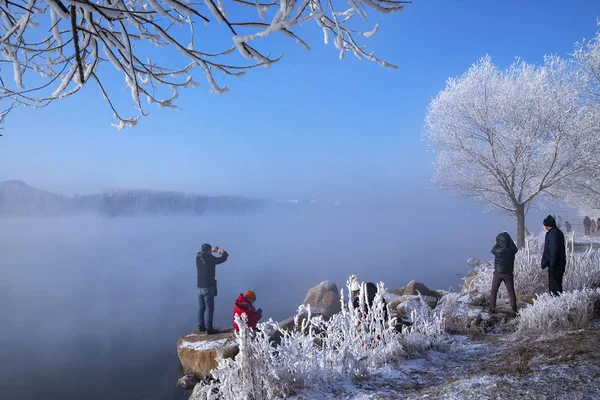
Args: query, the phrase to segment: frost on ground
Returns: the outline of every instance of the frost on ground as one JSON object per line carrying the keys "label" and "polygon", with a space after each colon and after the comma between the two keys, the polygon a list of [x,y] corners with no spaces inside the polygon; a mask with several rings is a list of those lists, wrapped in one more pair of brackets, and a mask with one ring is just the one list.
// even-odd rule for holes
{"label": "frost on ground", "polygon": [[543,340],[516,341],[513,336],[504,337],[487,335],[475,337],[453,336],[454,344],[443,351],[428,351],[422,358],[411,359],[381,368],[380,373],[367,380],[345,380],[320,390],[304,391],[290,398],[297,400],[320,399],[353,399],[357,400],[378,399],[463,399],[467,400],[494,399],[600,399],[600,345],[600,331],[583,331]]}
{"label": "frost on ground", "polygon": [[[335,382],[368,380],[372,376],[379,373],[381,367],[403,359],[412,354],[444,346],[443,319],[431,313],[419,315],[412,313],[410,317],[411,326],[397,331],[395,318],[385,318],[388,314],[382,297],[385,291],[381,282],[378,291],[370,304],[364,284],[360,291],[358,308],[352,307],[352,299],[344,300],[344,292],[341,293],[341,312],[326,320],[321,316],[311,316],[310,307],[301,306],[295,320],[295,328],[291,330],[281,330],[276,322],[270,321],[258,325],[256,331],[252,333],[247,329],[245,315],[235,317],[240,330],[235,334],[239,347],[239,352],[235,359],[218,358],[218,367],[212,371],[213,381],[201,383],[194,388],[191,400],[210,399],[267,399],[287,397],[305,390],[321,390]],[[279,331],[279,337],[274,336]]]}
{"label": "frost on ground", "polygon": [[[183,341],[181,347],[187,348],[200,351],[205,351],[219,348],[226,344],[230,339],[219,339],[221,340],[209,341],[191,342],[187,341]],[[197,334],[193,336],[198,336]]]}
{"label": "frost on ground", "polygon": [[[432,311],[420,298],[422,306],[414,308],[401,329],[397,329],[395,318],[386,319],[382,297],[385,292],[382,282],[372,305],[368,305],[366,293],[361,287],[359,309],[353,309],[351,300],[345,301],[341,292],[341,312],[326,320],[321,316],[311,316],[310,308],[300,307],[293,330],[281,330],[276,322],[270,321],[258,325],[257,332],[249,333],[244,319],[235,319],[241,330],[236,335],[240,353],[233,359],[218,359],[218,367],[212,371],[212,380],[199,383],[194,389],[191,400],[218,399],[245,399],[257,400],[278,398],[309,399],[501,399],[510,398],[541,399],[600,399],[600,324],[597,319],[600,315],[600,289],[592,288],[599,279],[600,267],[592,265],[600,258],[600,252],[589,251],[584,253],[571,253],[569,264],[571,274],[565,275],[573,289],[559,296],[535,295],[532,305],[525,304],[517,318],[482,317],[488,315],[483,306],[468,305],[469,297],[483,295],[476,290],[481,281],[474,280],[467,294],[446,294]],[[539,243],[529,242],[528,250],[522,252],[520,275],[526,286],[532,288],[540,284],[530,261],[538,257]],[[449,322],[459,317],[471,318],[469,336],[447,334]],[[493,329],[483,329],[482,322],[491,324]],[[485,266],[477,275],[486,275]]]}

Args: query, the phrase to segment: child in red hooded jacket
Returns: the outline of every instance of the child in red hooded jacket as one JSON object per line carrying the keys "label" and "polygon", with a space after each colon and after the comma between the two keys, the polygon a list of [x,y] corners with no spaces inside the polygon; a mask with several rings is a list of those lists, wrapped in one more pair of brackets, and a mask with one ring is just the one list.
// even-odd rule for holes
{"label": "child in red hooded jacket", "polygon": [[255,310],[255,308],[253,304],[256,300],[256,295],[253,291],[249,290],[244,294],[241,292],[234,304],[233,326],[236,331],[240,330],[235,321],[235,315],[237,315],[241,318],[242,314],[247,314],[247,322],[248,328],[252,329],[256,328],[256,325],[262,316],[262,309]]}

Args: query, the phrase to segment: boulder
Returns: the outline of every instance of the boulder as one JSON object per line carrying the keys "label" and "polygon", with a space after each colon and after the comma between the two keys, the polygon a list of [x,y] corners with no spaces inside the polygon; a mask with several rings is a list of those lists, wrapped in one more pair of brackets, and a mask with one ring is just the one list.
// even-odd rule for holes
{"label": "boulder", "polygon": [[480,265],[481,263],[481,261],[475,258],[469,258],[466,262],[467,265],[471,267],[475,267]]}
{"label": "boulder", "polygon": [[185,375],[178,380],[176,386],[181,389],[188,391],[192,390],[195,386],[197,382],[194,376],[190,375]]}
{"label": "boulder", "polygon": [[404,292],[405,288],[388,288],[387,290],[386,288],[386,293],[393,295],[400,296],[404,294]]}
{"label": "boulder", "polygon": [[419,293],[422,295],[434,297],[438,299],[442,296],[437,292],[428,288],[428,287],[421,283],[413,280],[407,285],[402,295],[418,295]]}
{"label": "boulder", "polygon": [[403,297],[405,296],[400,296],[388,303],[388,308],[391,310],[396,310],[396,308],[404,301]]}
{"label": "boulder", "polygon": [[[279,323],[280,330],[291,330],[295,328],[295,316],[292,316],[280,322]],[[307,313],[304,309],[303,311],[299,313],[299,325],[301,325],[303,321],[307,318]],[[322,316],[326,318],[328,317],[319,312],[315,312],[311,306],[311,317]]]}
{"label": "boulder", "polygon": [[396,309],[400,317],[405,319],[409,319],[412,312],[416,311],[419,315],[420,313],[428,315],[431,313],[431,308],[427,305],[417,299],[409,299],[399,304]]}
{"label": "boulder", "polygon": [[[472,332],[513,332],[516,328],[516,321],[508,303],[503,300],[499,301],[496,307],[496,313],[491,314],[488,307],[474,305],[469,303],[470,299],[469,296],[462,296],[454,299],[448,295],[448,300],[441,299],[440,303],[444,308],[444,327],[447,332],[451,333],[460,334]],[[523,303],[519,302],[518,307],[522,309]]]}
{"label": "boulder", "polygon": [[225,358],[234,358],[238,351],[238,346],[234,332],[231,331],[212,335],[200,334],[196,329],[189,334],[182,337],[178,340],[177,347],[177,353],[185,374],[194,376],[198,378],[205,378],[210,376],[210,371],[217,367],[217,363],[216,359],[218,354]]}
{"label": "boulder", "polygon": [[404,288],[399,288],[401,289],[385,289],[385,291],[383,295],[383,297],[388,304],[388,305],[394,301],[403,294]]}
{"label": "boulder", "polygon": [[470,293],[468,296],[468,303],[472,305],[478,306],[482,306],[481,307],[490,305],[490,301],[489,294],[487,293],[483,294],[485,293],[473,292],[475,293]]}
{"label": "boulder", "polygon": [[431,296],[427,296],[423,295],[419,297],[418,295],[403,295],[398,298],[399,304],[405,302],[409,300],[420,301],[421,298],[429,307],[433,309],[437,306],[438,300],[437,298]]}
{"label": "boulder", "polygon": [[329,281],[324,281],[309,290],[302,304],[311,306],[311,312],[321,314],[327,319],[341,311],[340,297],[338,289],[336,285]]}
{"label": "boulder", "polygon": [[471,286],[474,280],[476,279],[477,275],[478,274],[473,274],[475,275],[470,275],[464,279],[464,281],[462,289],[462,293],[468,293],[472,291],[473,290]]}

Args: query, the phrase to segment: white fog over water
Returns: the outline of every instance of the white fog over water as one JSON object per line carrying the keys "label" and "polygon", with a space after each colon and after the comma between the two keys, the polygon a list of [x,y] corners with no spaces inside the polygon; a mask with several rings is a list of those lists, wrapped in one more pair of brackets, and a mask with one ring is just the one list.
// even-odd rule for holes
{"label": "white fog over water", "polygon": [[4,326],[0,331],[0,392],[6,398],[37,399],[43,387],[46,399],[74,398],[84,390],[87,399],[180,399],[184,394],[174,384],[181,374],[176,353],[176,339],[197,326],[197,308],[195,256],[203,242],[221,246],[231,254],[229,260],[217,269],[219,292],[216,299],[215,324],[230,327],[234,299],[239,293],[251,289],[257,293],[257,305],[263,308],[265,317],[280,320],[292,315],[309,288],[324,280],[332,280],[341,288],[350,274],[357,274],[361,281],[385,281],[388,287],[402,287],[413,278],[437,289],[458,288],[468,269],[464,262],[469,257],[487,257],[498,231],[515,228],[513,220],[495,214],[469,213],[461,206],[448,206],[442,219],[435,213],[397,207],[377,208],[340,208],[315,209],[303,208],[235,216],[122,217],[6,218],[0,220],[0,312]]}

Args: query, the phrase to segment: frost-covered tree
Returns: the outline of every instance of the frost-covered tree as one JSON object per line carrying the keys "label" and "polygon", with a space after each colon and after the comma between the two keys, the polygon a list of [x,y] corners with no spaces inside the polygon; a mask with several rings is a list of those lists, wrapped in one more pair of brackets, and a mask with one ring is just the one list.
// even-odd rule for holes
{"label": "frost-covered tree", "polygon": [[[591,40],[585,40],[576,44],[574,53],[571,60],[575,68],[575,74],[578,84],[583,88],[583,101],[591,105],[600,106],[600,29],[599,29]],[[564,194],[570,204],[577,205],[583,209],[596,208],[600,208],[600,157],[596,157],[595,159],[590,161],[589,167],[587,173],[579,176],[568,183]],[[600,27],[600,20],[598,26]]]}
{"label": "frost-covered tree", "polygon": [[[185,0],[15,0],[0,3],[0,59],[5,67],[0,69],[0,100],[5,100],[5,115],[11,104],[42,107],[57,99],[75,94],[91,80],[96,84],[114,112],[118,128],[135,125],[141,115],[147,115],[141,100],[163,107],[173,107],[179,89],[199,85],[192,78],[192,73],[197,67],[208,81],[214,93],[223,93],[229,89],[217,82],[218,75],[241,76],[247,69],[259,66],[268,67],[280,59],[280,55],[271,56],[269,47],[257,48],[254,41],[276,33],[288,37],[309,50],[309,46],[294,31],[300,24],[313,22],[324,32],[325,44],[331,38],[341,57],[347,52],[387,67],[395,67],[367,50],[358,37],[369,38],[378,31],[377,23],[369,32],[358,31],[353,23],[358,17],[366,21],[369,11],[388,13],[402,10],[405,0],[353,0],[343,1],[301,0],[204,0],[200,2]],[[138,115],[130,118],[121,116],[109,94],[107,68],[110,63],[124,79]]]}
{"label": "frost-covered tree", "polygon": [[435,162],[436,180],[439,185],[488,204],[515,217],[517,221],[517,245],[523,247],[525,235],[525,215],[536,199],[558,197],[563,184],[583,174],[598,155],[598,121],[595,108],[582,104],[581,87],[574,78],[569,63],[553,56],[546,57],[543,65],[537,66],[518,60],[505,70],[497,68],[487,56],[477,62],[461,77],[448,80],[446,87],[429,105],[423,137],[432,147],[436,155]]}

